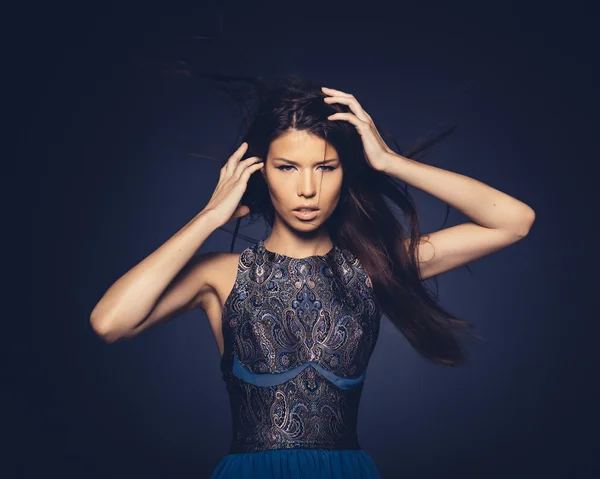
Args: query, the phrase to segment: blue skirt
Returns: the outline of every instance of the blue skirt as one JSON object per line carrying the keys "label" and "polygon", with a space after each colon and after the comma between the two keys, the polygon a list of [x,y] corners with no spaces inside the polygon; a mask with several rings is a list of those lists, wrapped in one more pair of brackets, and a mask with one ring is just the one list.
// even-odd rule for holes
{"label": "blue skirt", "polygon": [[219,462],[210,479],[310,479],[381,479],[381,475],[371,457],[363,449],[351,450],[300,449],[276,449],[256,452],[227,454]]}

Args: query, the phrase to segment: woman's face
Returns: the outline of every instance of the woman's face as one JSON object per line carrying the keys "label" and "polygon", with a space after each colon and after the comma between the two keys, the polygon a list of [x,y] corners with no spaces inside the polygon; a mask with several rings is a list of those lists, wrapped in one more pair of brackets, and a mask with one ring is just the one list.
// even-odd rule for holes
{"label": "woman's face", "polygon": [[[311,231],[323,225],[335,209],[339,200],[343,175],[341,162],[334,147],[321,138],[305,131],[289,130],[270,144],[265,165],[261,171],[270,191],[270,197],[278,217],[293,229],[304,231]],[[306,205],[319,209],[303,218],[301,213],[293,210]]]}

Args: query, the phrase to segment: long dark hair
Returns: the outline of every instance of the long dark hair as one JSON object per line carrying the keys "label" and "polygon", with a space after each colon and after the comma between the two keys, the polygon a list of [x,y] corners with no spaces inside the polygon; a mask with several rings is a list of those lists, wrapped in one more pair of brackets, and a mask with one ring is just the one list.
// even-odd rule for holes
{"label": "long dark hair", "polygon": [[[417,352],[433,362],[454,366],[467,360],[467,352],[456,334],[474,326],[469,322],[459,319],[440,306],[438,299],[419,277],[417,263],[417,249],[420,236],[418,216],[414,202],[405,185],[394,178],[371,168],[366,160],[360,136],[353,125],[345,121],[331,121],[326,118],[336,112],[351,112],[350,108],[342,104],[328,104],[323,101],[325,95],[316,83],[297,75],[288,75],[278,78],[270,85],[260,77],[236,76],[195,72],[194,75],[207,79],[238,103],[243,121],[236,147],[244,141],[249,144],[244,158],[255,156],[266,159],[270,143],[291,128],[308,132],[323,139],[335,147],[343,167],[343,183],[337,208],[328,220],[328,230],[332,240],[358,257],[371,279],[376,298],[384,313],[402,333]],[[261,217],[272,229],[275,213],[263,175],[251,175],[240,204],[250,207],[249,218],[251,222]],[[426,150],[452,132],[453,128],[425,141],[419,140],[413,148],[401,154],[414,160]],[[408,234],[394,213],[390,202],[400,208],[409,226]],[[238,218],[233,236],[231,252],[234,246],[242,218]],[[409,247],[404,249],[404,240],[410,236]],[[482,338],[466,330],[469,335],[478,339]],[[394,140],[395,149],[401,150]]]}

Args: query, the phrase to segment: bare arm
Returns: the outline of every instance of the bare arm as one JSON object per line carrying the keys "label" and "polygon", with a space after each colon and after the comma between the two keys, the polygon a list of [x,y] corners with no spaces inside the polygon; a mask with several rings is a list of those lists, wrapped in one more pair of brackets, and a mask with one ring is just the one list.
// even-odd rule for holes
{"label": "bare arm", "polygon": [[90,315],[90,322],[95,332],[108,342],[135,335],[162,320],[170,318],[201,304],[201,292],[209,285],[208,280],[214,268],[210,266],[213,254],[200,255],[189,261],[211,233],[231,219],[246,215],[249,211],[249,207],[239,204],[247,185],[250,175],[264,166],[258,157],[242,159],[249,146],[244,142],[231,156],[221,170],[218,184],[207,206],[170,239],[116,281],[105,293]]}
{"label": "bare arm", "polygon": [[[203,210],[162,245],[121,277],[108,289],[91,313],[90,322],[95,332],[109,343],[131,335],[137,328],[141,328],[163,294],[177,276],[181,280],[174,282],[181,284],[183,279],[199,261],[189,261],[204,242],[220,225],[215,212]],[[187,306],[191,304],[198,292],[189,285],[187,288],[180,288],[175,296],[171,298],[171,311],[177,306],[185,311]],[[145,323],[143,330],[150,325]],[[195,287],[202,287],[200,283]]]}
{"label": "bare arm", "polygon": [[[417,248],[420,278],[424,280],[453,269],[505,248],[519,241],[527,235],[535,220],[535,212],[530,206],[507,194],[470,177],[422,163],[392,153],[388,158],[386,173],[425,191],[454,207],[472,219],[473,221],[450,227],[421,236]],[[410,237],[404,240],[404,246],[408,248]]]}

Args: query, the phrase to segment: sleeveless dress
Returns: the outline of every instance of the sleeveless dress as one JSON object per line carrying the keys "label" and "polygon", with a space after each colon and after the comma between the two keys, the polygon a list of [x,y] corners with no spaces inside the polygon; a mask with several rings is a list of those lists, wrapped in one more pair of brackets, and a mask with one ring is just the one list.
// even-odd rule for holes
{"label": "sleeveless dress", "polygon": [[357,257],[334,244],[329,253],[299,259],[268,251],[261,240],[240,253],[235,284],[224,305],[222,319],[224,350],[220,365],[231,408],[233,438],[228,452],[217,465],[210,479],[257,478],[276,479],[382,479],[373,459],[360,447],[357,435],[357,416],[368,363],[378,338],[381,310],[373,293],[371,281]]}

